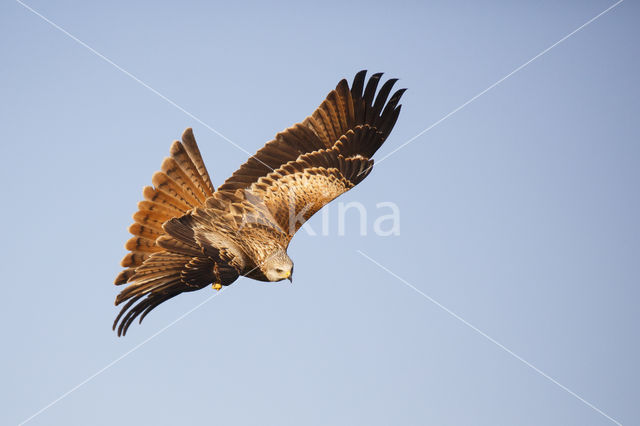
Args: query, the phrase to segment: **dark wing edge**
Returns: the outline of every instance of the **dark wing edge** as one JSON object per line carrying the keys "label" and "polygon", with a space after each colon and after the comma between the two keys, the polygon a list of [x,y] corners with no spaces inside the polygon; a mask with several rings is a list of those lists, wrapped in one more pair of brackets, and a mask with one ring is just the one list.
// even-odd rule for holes
{"label": "dark wing edge", "polygon": [[[355,75],[351,88],[346,80],[341,80],[336,87],[313,113],[301,122],[279,133],[227,179],[217,191],[234,191],[238,189],[244,189],[288,162],[295,160],[301,155],[323,149],[331,148],[344,137],[350,138],[349,132],[367,134],[368,140],[358,139],[349,148],[350,155],[359,155],[370,159],[387,138],[396,123],[401,107],[398,103],[406,89],[397,90],[388,98],[397,79],[391,79],[384,83],[376,95],[376,90],[383,73],[372,74],[365,86],[366,70],[362,70]],[[372,131],[362,133],[368,129]]]}

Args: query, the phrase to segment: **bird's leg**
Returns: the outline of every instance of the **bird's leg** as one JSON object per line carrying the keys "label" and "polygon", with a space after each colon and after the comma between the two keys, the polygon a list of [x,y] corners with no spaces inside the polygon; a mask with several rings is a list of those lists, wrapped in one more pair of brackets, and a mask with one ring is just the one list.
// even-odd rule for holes
{"label": "bird's leg", "polygon": [[212,286],[212,288],[218,291],[222,288],[221,279],[219,274],[219,270],[217,262],[214,263],[213,273],[214,271],[215,280]]}

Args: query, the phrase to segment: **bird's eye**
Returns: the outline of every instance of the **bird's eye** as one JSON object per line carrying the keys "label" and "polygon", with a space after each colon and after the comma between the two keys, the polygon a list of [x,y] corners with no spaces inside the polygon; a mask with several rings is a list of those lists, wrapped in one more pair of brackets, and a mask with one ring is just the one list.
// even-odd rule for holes
{"label": "bird's eye", "polygon": [[283,270],[279,268],[278,269],[277,267],[276,272],[281,273],[283,272]]}

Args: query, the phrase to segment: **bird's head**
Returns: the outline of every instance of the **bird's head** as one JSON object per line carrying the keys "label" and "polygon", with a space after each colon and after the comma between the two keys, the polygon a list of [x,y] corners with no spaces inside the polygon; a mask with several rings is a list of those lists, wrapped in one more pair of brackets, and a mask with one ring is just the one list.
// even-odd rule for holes
{"label": "bird's head", "polygon": [[274,282],[286,279],[292,281],[293,263],[284,249],[278,249],[267,258],[261,266],[261,270],[269,281]]}

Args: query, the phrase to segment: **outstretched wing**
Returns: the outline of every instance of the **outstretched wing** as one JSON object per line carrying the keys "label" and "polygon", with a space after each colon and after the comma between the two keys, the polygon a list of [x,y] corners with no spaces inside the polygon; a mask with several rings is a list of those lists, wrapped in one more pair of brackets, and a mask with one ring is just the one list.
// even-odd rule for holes
{"label": "outstretched wing", "polygon": [[[163,302],[183,292],[197,290],[214,281],[214,257],[204,254],[200,246],[194,241],[176,239],[166,233],[163,225],[167,222],[205,204],[206,200],[214,195],[213,186],[190,128],[185,130],[181,142],[175,140],[170,151],[170,156],[163,161],[161,170],[152,176],[153,187],[148,186],[143,189],[144,200],[138,204],[138,211],[133,215],[134,221],[129,230],[134,236],[124,245],[130,251],[121,262],[124,269],[115,280],[116,285],[128,284],[116,298],[116,306],[125,303],[114,323],[119,335],[124,335],[132,322],[138,317],[142,320],[149,312]],[[235,280],[239,274],[232,268],[222,267],[217,276],[227,282]]]}
{"label": "outstretched wing", "polygon": [[398,103],[405,89],[401,89],[389,96],[397,79],[389,79],[375,95],[382,73],[373,74],[365,85],[366,70],[356,74],[350,89],[346,80],[342,80],[310,117],[277,135],[243,165],[219,188],[218,193],[242,190],[249,193],[265,205],[279,227],[287,236],[287,244],[302,224],[325,205],[363,180],[371,170],[374,161],[370,159],[387,138],[396,123],[401,107]]}
{"label": "outstretched wing", "polygon": [[324,149],[335,147],[345,156],[359,155],[370,159],[386,139],[394,126],[401,109],[398,103],[405,89],[398,90],[389,98],[392,89],[397,79],[389,79],[375,95],[382,73],[373,74],[365,85],[366,70],[357,73],[350,89],[346,80],[340,81],[336,88],[332,91],[311,116],[278,134],[236,171],[219,187],[218,191],[234,191],[238,189],[247,189],[260,178],[266,176],[273,171],[305,154]]}

